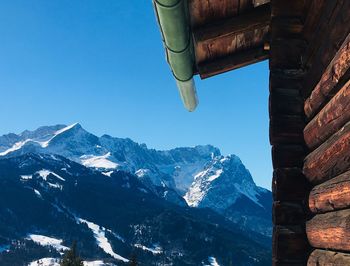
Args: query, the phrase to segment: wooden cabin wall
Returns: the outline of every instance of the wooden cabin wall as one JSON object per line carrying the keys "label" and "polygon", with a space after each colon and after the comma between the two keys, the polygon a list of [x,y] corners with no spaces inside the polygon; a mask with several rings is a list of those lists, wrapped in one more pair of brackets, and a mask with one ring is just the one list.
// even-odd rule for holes
{"label": "wooden cabin wall", "polygon": [[273,265],[285,266],[296,265],[305,265],[311,250],[306,234],[305,223],[309,215],[307,204],[310,187],[302,171],[303,163],[307,150],[304,143],[303,132],[305,125],[303,90],[303,82],[305,74],[303,58],[307,45],[302,33],[308,1],[300,0],[271,0],[271,7],[270,66],[270,95],[269,99],[270,123],[270,142],[272,146],[272,156],[274,172],[272,188],[274,201],[273,206],[273,220],[274,224],[273,237]]}
{"label": "wooden cabin wall", "polygon": [[310,2],[310,8],[307,14],[303,31],[303,36],[308,44],[303,56],[306,73],[303,81],[302,93],[304,101],[305,120],[306,124],[303,132],[307,153],[304,161],[303,172],[311,187],[311,191],[308,196],[308,209],[312,215],[306,220],[306,232],[308,240],[313,250],[308,259],[307,265],[350,265],[350,78],[350,1],[346,0],[328,1],[315,0]]}

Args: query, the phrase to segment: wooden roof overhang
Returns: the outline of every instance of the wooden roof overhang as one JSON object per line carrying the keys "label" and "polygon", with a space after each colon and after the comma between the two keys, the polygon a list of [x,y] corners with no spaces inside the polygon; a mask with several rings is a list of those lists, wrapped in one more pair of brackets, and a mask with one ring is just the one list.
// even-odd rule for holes
{"label": "wooden roof overhang", "polygon": [[206,1],[198,0],[189,0],[189,10],[195,55],[195,72],[199,74],[202,79],[206,78],[264,60],[269,58],[269,47],[267,42],[269,37],[270,23],[270,7],[269,0],[210,0]]}
{"label": "wooden roof overhang", "polygon": [[193,76],[197,74],[203,79],[232,70],[265,60],[269,58],[269,39],[271,16],[270,0],[153,0],[156,14],[161,32],[168,62],[174,76],[183,102],[187,110],[194,111],[198,102]]}

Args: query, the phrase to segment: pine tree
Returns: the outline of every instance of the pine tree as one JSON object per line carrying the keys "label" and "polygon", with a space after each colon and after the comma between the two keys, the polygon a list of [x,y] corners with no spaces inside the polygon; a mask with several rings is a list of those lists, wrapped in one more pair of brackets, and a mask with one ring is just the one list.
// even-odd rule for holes
{"label": "pine tree", "polygon": [[136,255],[132,255],[132,256],[129,263],[130,266],[138,266],[138,264],[137,260]]}
{"label": "pine tree", "polygon": [[62,266],[82,266],[84,265],[82,260],[77,254],[77,245],[76,241],[74,241],[71,248],[66,252],[60,264]]}

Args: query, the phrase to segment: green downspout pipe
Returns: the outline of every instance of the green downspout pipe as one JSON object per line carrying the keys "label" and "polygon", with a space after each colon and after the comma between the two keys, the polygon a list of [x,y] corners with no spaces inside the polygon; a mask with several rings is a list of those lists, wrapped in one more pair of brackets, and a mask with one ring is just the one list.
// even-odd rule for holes
{"label": "green downspout pipe", "polygon": [[191,36],[188,12],[188,5],[187,0],[153,0],[154,7],[161,32],[166,52],[167,61],[171,68],[177,84],[184,105],[189,112],[194,111],[198,104],[197,94],[193,77],[194,57],[193,44]]}

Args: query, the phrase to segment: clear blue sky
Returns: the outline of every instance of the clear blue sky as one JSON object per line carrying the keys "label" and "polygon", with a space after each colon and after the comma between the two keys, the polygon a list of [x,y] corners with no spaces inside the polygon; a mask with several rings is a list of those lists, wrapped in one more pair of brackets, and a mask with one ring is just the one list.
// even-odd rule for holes
{"label": "clear blue sky", "polygon": [[165,149],[181,146],[193,146],[199,144],[212,144],[220,148],[223,154],[235,154],[239,156],[250,171],[258,184],[270,188],[272,171],[268,135],[268,62],[261,63],[202,81],[196,78],[200,104],[195,113],[189,113],[183,108],[173,78],[165,61],[164,52],[152,7],[151,0],[130,0],[126,1],[112,0],[9,0],[0,2],[0,89],[1,93],[0,106],[0,135],[10,132],[19,133],[26,129],[34,129],[42,125],[79,122],[88,130],[97,135],[107,134],[118,137],[129,137],[135,141],[145,143],[151,148]]}

